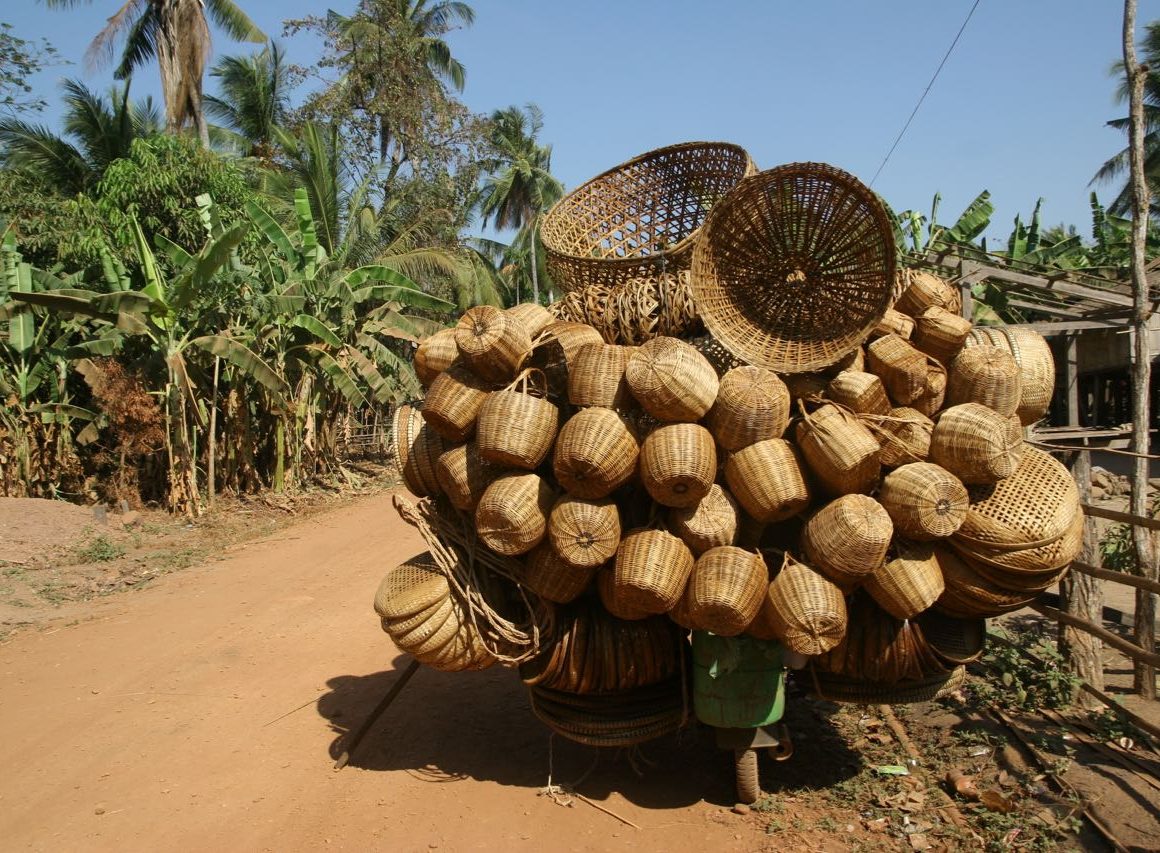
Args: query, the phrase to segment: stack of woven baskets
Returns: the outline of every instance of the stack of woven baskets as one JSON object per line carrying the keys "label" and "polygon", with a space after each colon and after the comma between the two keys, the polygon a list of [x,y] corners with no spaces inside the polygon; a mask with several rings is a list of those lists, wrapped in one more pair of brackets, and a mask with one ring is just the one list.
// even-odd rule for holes
{"label": "stack of woven baskets", "polygon": [[[685,629],[776,640],[810,660],[808,686],[836,700],[885,701],[926,698],[961,677],[962,665],[982,652],[982,619],[1018,608],[1059,579],[1081,546],[1083,519],[1075,486],[1063,465],[1023,441],[1023,427],[1044,416],[1055,380],[1051,352],[1030,329],[976,329],[962,318],[958,289],[929,271],[896,270],[892,226],[879,200],[856,179],[829,166],[799,163],[760,173],[737,147],[706,143],[662,149],[600,176],[564,199],[546,218],[542,233],[554,279],[568,294],[556,306],[477,307],[418,347],[414,365],[428,392],[420,406],[400,408],[396,429],[401,476],[428,514],[465,533],[453,561],[505,560],[508,594],[466,598],[459,609],[493,619],[517,598],[554,610],[522,650],[489,645],[487,628],[465,636],[463,658],[448,666],[451,651],[424,662],[462,670],[489,658],[518,663],[538,715],[558,731],[585,742],[623,743],[673,728],[684,719]],[[413,649],[414,607],[389,603],[407,595],[392,572],[379,595],[383,626],[402,649]],[[589,701],[562,699],[601,694],[624,710],[616,726]],[[651,293],[634,315],[630,293]]]}

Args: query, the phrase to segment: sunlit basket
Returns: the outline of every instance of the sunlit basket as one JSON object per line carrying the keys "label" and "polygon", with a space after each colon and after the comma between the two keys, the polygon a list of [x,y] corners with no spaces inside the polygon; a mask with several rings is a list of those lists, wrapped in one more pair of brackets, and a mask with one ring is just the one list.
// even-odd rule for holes
{"label": "sunlit basket", "polygon": [[455,330],[455,342],[463,361],[477,375],[490,381],[506,382],[512,379],[532,350],[532,339],[527,327],[523,321],[493,306],[481,305],[468,309],[460,319]]}
{"label": "sunlit basket", "polygon": [[948,537],[959,529],[967,515],[969,501],[967,489],[958,478],[942,467],[932,463],[916,462],[902,465],[885,477],[877,499],[889,514],[899,535],[915,541],[927,541]]}
{"label": "sunlit basket", "polygon": [[1070,563],[1079,556],[1084,540],[1084,515],[1077,509],[1073,523],[1063,535],[1053,541],[1017,548],[1010,546],[992,548],[976,545],[966,546],[951,539],[950,545],[968,560],[977,573],[1001,588],[1017,592],[1042,591],[1056,582],[1068,571]]}
{"label": "sunlit basket", "polygon": [[413,356],[413,365],[417,376],[424,387],[429,387],[436,377],[450,367],[460,356],[455,340],[455,328],[446,328],[438,331],[424,339],[418,346]]}
{"label": "sunlit basket", "polygon": [[578,412],[563,426],[557,438],[553,460],[553,470],[560,485],[573,496],[589,499],[601,499],[629,481],[636,472],[639,453],[639,446],[636,439],[617,413],[609,409],[593,407]]}
{"label": "sunlit basket", "polygon": [[522,372],[507,388],[490,393],[480,408],[477,424],[476,439],[481,457],[495,463],[525,470],[535,469],[547,456],[555,439],[559,425],[559,409],[545,398],[548,392],[546,376],[536,368]]}
{"label": "sunlit basket", "polygon": [[930,418],[915,409],[907,407],[895,407],[888,415],[880,417],[863,415],[861,419],[869,426],[881,445],[879,456],[882,467],[892,468],[911,462],[924,461],[928,456],[934,424]]}
{"label": "sunlit basket", "polygon": [[720,445],[727,450],[736,451],[756,442],[781,437],[789,423],[790,405],[789,392],[782,380],[770,371],[755,366],[741,366],[727,371],[721,379],[715,401],[704,420]]}
{"label": "sunlit basket", "polygon": [[732,496],[718,484],[714,483],[707,494],[695,506],[671,509],[668,515],[669,525],[672,532],[682,539],[696,556],[716,547],[735,544],[738,533],[739,510]]}
{"label": "sunlit basket", "polygon": [[870,333],[873,338],[893,334],[908,340],[912,337],[915,329],[915,319],[892,308],[886,311],[882,318]]}
{"label": "sunlit basket", "polygon": [[565,293],[554,309],[561,319],[587,323],[597,329],[608,343],[638,345],[658,336],[688,337],[704,331],[694,304],[689,271],[683,270],[676,273],[666,273],[630,279],[618,286],[593,284]]}
{"label": "sunlit basket", "polygon": [[922,393],[908,405],[928,417],[934,417],[944,406],[948,378],[946,368],[935,359],[928,359],[926,381],[925,387]]}
{"label": "sunlit basket", "polygon": [[697,559],[684,596],[690,627],[711,632],[720,636],[734,636],[740,634],[758,615],[768,590],[768,569],[760,554],[732,546],[722,546],[707,551]]}
{"label": "sunlit basket", "polygon": [[942,466],[968,485],[994,483],[1014,473],[1024,453],[1024,444],[1018,418],[1004,417],[988,407],[975,403],[965,403],[944,410],[933,430],[929,456],[930,461]]}
{"label": "sunlit basket", "polygon": [[428,390],[421,415],[433,429],[451,443],[463,442],[474,434],[480,408],[494,386],[477,376],[465,367],[453,366],[437,376]]}
{"label": "sunlit basket", "polygon": [[429,553],[424,553],[404,562],[386,574],[379,585],[374,601],[374,609],[382,619],[397,622],[425,613],[450,596],[450,589],[446,578],[439,570]]}
{"label": "sunlit basket", "polygon": [[650,432],[641,445],[640,454],[640,478],[650,496],[659,504],[669,507],[685,507],[695,505],[707,494],[717,475],[717,453],[713,438],[707,429],[695,423],[676,423],[663,425]]}
{"label": "sunlit basket", "polygon": [[576,406],[587,407],[594,406],[618,410],[626,409],[635,405],[625,375],[628,360],[633,351],[630,347],[615,344],[594,343],[581,346],[574,358],[568,374],[568,393],[570,402]]}
{"label": "sunlit basket", "polygon": [[822,654],[837,645],[845,635],[847,627],[847,609],[842,592],[833,582],[811,567],[797,561],[787,551],[784,565],[769,586],[767,594],[771,602],[769,617],[774,634],[787,648],[807,656]]}
{"label": "sunlit basket", "polygon": [[438,480],[443,492],[454,507],[462,511],[473,512],[487,487],[504,472],[503,468],[482,458],[475,441],[471,441],[465,444],[453,447],[441,454],[436,466]]}
{"label": "sunlit basket", "polygon": [[911,340],[915,347],[947,366],[963,347],[972,327],[970,320],[938,307],[931,307],[915,319],[915,330]]}
{"label": "sunlit basket", "polygon": [[779,521],[796,515],[810,505],[811,495],[797,449],[784,439],[770,439],[755,443],[729,455],[725,468],[725,478],[732,494],[750,516],[762,523]]}
{"label": "sunlit basket", "polygon": [[[887,334],[870,343],[867,348],[868,370],[880,378],[891,400],[898,405],[908,406],[930,393],[930,369],[934,366],[927,355],[896,334]],[[945,369],[939,364],[936,372],[942,372],[945,379]]]}
{"label": "sunlit basket", "polygon": [[549,325],[555,321],[552,313],[542,306],[536,303],[520,303],[505,310],[505,314],[521,322],[529,335],[533,340]]}
{"label": "sunlit basket", "polygon": [[653,529],[633,531],[624,537],[617,550],[614,574],[615,597],[624,607],[651,614],[663,614],[672,609],[683,592],[694,565],[693,555],[681,540],[666,531]]}
{"label": "sunlit basket", "polygon": [[881,467],[879,459],[880,445],[870,430],[852,412],[827,404],[810,413],[803,412],[803,416],[796,429],[797,442],[809,468],[826,491],[835,496],[869,491],[877,484]]}
{"label": "sunlit basket", "polygon": [[1039,590],[1027,592],[1014,592],[1001,588],[981,575],[965,559],[947,547],[935,546],[935,555],[944,579],[945,589],[933,607],[939,611],[950,616],[962,618],[978,617],[987,618],[1018,610],[1025,606],[1038,595]]}
{"label": "sunlit basket", "polygon": [[551,511],[548,523],[548,535],[554,549],[562,559],[574,566],[596,568],[614,557],[621,537],[620,517],[616,504],[611,501],[588,501],[566,495],[558,499]]}
{"label": "sunlit basket", "polygon": [[543,542],[527,554],[520,580],[531,591],[548,601],[563,604],[573,601],[589,588],[595,576],[597,567],[583,567],[572,564],[562,558],[549,542]]}
{"label": "sunlit basket", "polygon": [[485,490],[475,510],[475,524],[481,541],[494,552],[507,556],[525,554],[542,541],[546,533],[548,515],[555,499],[551,484],[534,473],[514,473],[501,476]]}
{"label": "sunlit basket", "polygon": [[853,176],[825,164],[801,163],[782,166],[745,179],[713,209],[698,240],[693,260],[694,298],[707,328],[724,345],[746,361],[782,373],[806,372],[828,367],[862,344],[888,308],[895,276],[894,227],[880,199]]}
{"label": "sunlit basket", "polygon": [[410,405],[402,405],[396,411],[394,421],[394,446],[396,463],[407,487],[417,498],[439,494],[441,490],[436,468],[439,457],[448,447],[447,442],[425,422],[420,410]]}
{"label": "sunlit basket", "polygon": [[897,619],[909,619],[931,607],[943,593],[945,586],[941,570],[934,554],[934,547],[928,543],[914,543],[899,539],[894,546],[895,556],[868,576],[863,583],[865,590],[884,610]]}
{"label": "sunlit basket", "polygon": [[671,337],[653,338],[639,347],[632,353],[626,366],[626,378],[634,397],[649,414],[661,421],[678,422],[691,422],[699,420],[707,413],[717,397],[719,382],[718,376],[707,359],[688,343]]}
{"label": "sunlit basket", "polygon": [[971,402],[987,406],[1002,415],[1009,417],[1016,415],[1020,401],[1021,379],[1020,368],[1008,350],[990,346],[978,346],[962,350],[950,365],[946,401],[948,407]]}
{"label": "sunlit basket", "polygon": [[614,287],[635,278],[689,269],[695,238],[710,209],[744,177],[755,169],[745,150],[730,143],[690,142],[650,151],[597,176],[564,196],[542,219],[540,233],[551,278],[565,291],[596,283]]}
{"label": "sunlit basket", "polygon": [[962,299],[958,287],[930,272],[914,269],[900,269],[897,274],[900,295],[894,305],[894,309],[914,317],[919,317],[930,307],[939,307],[955,314],[962,314]]}
{"label": "sunlit basket", "polygon": [[1024,426],[1030,425],[1044,416],[1050,407],[1055,388],[1055,366],[1051,348],[1041,334],[1026,326],[1002,326],[998,327],[975,327],[967,338],[966,347],[989,345],[1004,348],[1011,352],[1021,370],[1021,388],[1018,416]]}
{"label": "sunlit basket", "polygon": [[874,499],[862,494],[849,494],[838,498],[819,509],[807,522],[802,533],[802,552],[808,563],[825,574],[845,592],[851,591],[883,564],[893,533],[893,524],[885,509]]}
{"label": "sunlit basket", "polygon": [[832,400],[859,414],[868,414],[889,415],[891,408],[891,404],[881,380],[874,374],[858,371],[844,370],[831,380],[827,388],[827,395]]}

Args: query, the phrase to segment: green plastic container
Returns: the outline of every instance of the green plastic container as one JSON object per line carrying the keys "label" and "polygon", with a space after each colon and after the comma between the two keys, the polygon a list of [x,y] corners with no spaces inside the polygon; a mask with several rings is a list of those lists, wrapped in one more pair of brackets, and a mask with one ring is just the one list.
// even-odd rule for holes
{"label": "green plastic container", "polygon": [[705,724],[721,728],[755,728],[781,720],[784,710],[784,670],[781,645],[775,641],[765,641],[743,636],[728,638],[701,631],[694,631],[692,641],[694,710],[698,719]]}

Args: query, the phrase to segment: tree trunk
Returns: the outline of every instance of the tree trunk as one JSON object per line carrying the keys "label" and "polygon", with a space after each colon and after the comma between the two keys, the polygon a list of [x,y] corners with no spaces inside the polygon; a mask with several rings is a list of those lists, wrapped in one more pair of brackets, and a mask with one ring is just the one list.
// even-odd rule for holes
{"label": "tree trunk", "polygon": [[538,218],[532,220],[530,238],[530,253],[533,295],[533,300],[536,305],[540,303],[537,262],[536,245],[536,227],[538,223]]}
{"label": "tree trunk", "polygon": [[215,356],[209,425],[207,471],[207,501],[209,506],[213,507],[216,489],[216,454],[217,450],[216,433],[220,364],[220,357]]}
{"label": "tree trunk", "polygon": [[[1101,692],[1104,687],[1104,677],[1101,640],[1087,633],[1061,624],[1059,640],[1060,649],[1072,670],[1084,681]],[[1063,611],[1098,625],[1102,623],[1103,594],[1102,583],[1099,579],[1073,571],[1067,574],[1060,583],[1061,607]],[[1071,455],[1070,467],[1079,490],[1080,500],[1086,504],[1091,499],[1091,462],[1089,450],[1080,450]],[[1085,520],[1083,549],[1079,558],[1090,565],[1099,565],[1098,537],[1093,518]],[[1079,703],[1090,710],[1097,709],[1102,703],[1082,690],[1076,698]]]}
{"label": "tree trunk", "polygon": [[[1123,28],[1123,57],[1130,90],[1129,137],[1130,167],[1133,198],[1132,248],[1133,320],[1133,352],[1132,375],[1133,394],[1132,449],[1136,455],[1131,486],[1130,513],[1147,517],[1148,470],[1151,361],[1148,334],[1149,309],[1145,263],[1145,245],[1150,203],[1144,168],[1144,135],[1143,96],[1147,67],[1137,64],[1135,45],[1136,0],[1125,0]],[[1155,619],[1154,596],[1146,590],[1136,592],[1135,623],[1135,638],[1138,645],[1147,651],[1155,650],[1154,623]],[[1158,575],[1152,538],[1148,529],[1133,525],[1132,536],[1138,566],[1145,577],[1155,580]],[[1138,662],[1135,666],[1134,687],[1141,696],[1151,699],[1156,697],[1155,668]]]}
{"label": "tree trunk", "polygon": [[202,87],[205,63],[209,49],[210,35],[201,0],[160,0],[157,14],[159,19],[155,46],[166,110],[166,129],[168,133],[177,134],[189,123],[193,122],[203,146],[208,147],[208,127],[205,121],[202,103]]}

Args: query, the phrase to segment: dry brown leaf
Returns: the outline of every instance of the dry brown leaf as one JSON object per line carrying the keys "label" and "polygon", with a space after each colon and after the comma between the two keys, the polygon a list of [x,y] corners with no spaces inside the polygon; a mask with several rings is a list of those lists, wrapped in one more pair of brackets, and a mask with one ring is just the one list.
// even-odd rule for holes
{"label": "dry brown leaf", "polygon": [[957,769],[952,769],[947,772],[946,777],[946,781],[959,796],[972,801],[980,799],[980,794],[973,777],[968,775]]}
{"label": "dry brown leaf", "polygon": [[979,800],[989,810],[1002,813],[1009,813],[1014,810],[1014,806],[1011,800],[998,791],[993,789],[987,789],[979,794]]}

